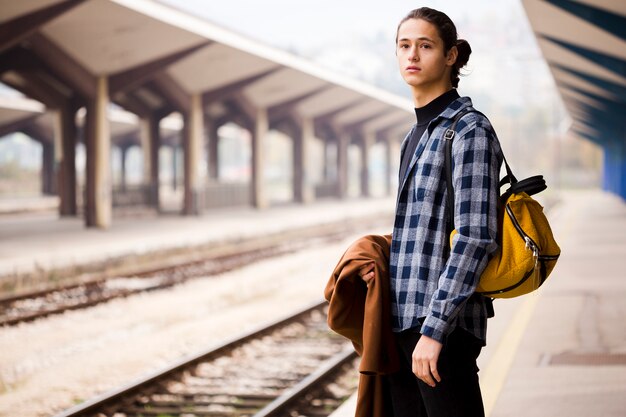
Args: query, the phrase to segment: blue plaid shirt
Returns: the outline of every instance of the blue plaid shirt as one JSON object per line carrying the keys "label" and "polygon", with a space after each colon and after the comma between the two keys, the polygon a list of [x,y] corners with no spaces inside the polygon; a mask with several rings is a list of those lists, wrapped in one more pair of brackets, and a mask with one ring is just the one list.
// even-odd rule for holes
{"label": "blue plaid shirt", "polygon": [[[448,257],[446,245],[447,233],[447,195],[444,166],[444,133],[458,111],[473,106],[469,97],[460,97],[451,103],[440,115],[433,119],[419,141],[404,178],[400,179],[390,257],[393,327],[395,332],[418,327],[421,333],[441,342],[458,325],[484,342],[486,338],[487,307],[485,298],[473,292],[490,256],[496,249],[498,186],[500,169],[503,157],[498,139],[488,119],[475,112],[464,115],[458,122],[452,148],[453,181],[455,196],[454,220],[457,231]],[[401,149],[403,153],[415,125],[403,141]]]}

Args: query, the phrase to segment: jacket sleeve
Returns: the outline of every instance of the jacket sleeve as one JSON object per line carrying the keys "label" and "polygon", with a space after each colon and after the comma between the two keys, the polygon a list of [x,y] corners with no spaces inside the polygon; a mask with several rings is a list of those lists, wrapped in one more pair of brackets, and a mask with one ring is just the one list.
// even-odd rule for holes
{"label": "jacket sleeve", "polygon": [[[421,328],[421,333],[443,343],[452,323],[467,300],[474,292],[478,284],[479,278],[487,263],[489,256],[496,250],[498,190],[499,174],[502,156],[497,145],[497,139],[490,125],[485,125],[471,121],[462,135],[457,135],[452,145],[453,185],[455,195],[454,220],[457,232],[451,245],[451,253],[439,278],[437,289],[430,300],[429,311]],[[478,118],[473,120],[483,121]]]}

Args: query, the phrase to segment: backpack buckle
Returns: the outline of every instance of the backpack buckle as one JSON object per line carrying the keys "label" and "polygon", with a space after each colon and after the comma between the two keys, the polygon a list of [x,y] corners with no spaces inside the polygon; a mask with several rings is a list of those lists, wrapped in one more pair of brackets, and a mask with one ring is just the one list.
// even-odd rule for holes
{"label": "backpack buckle", "polygon": [[454,138],[455,132],[454,130],[447,128],[444,134],[444,139],[447,140],[451,140]]}

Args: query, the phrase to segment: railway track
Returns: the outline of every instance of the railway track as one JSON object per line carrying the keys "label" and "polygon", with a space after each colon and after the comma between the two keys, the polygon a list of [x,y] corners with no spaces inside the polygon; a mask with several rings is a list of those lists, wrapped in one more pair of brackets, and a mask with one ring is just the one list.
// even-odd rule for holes
{"label": "railway track", "polygon": [[[0,326],[9,326],[68,311],[90,307],[117,298],[173,286],[190,279],[215,275],[239,268],[256,261],[295,252],[307,248],[339,241],[358,228],[372,228],[384,223],[379,218],[362,220],[358,223],[345,222],[342,224],[324,225],[306,229],[296,230],[226,246],[222,251],[213,250],[200,259],[188,260],[177,260],[166,265],[147,266],[124,275],[97,278],[74,284],[11,296],[0,297]],[[153,263],[162,263],[158,256]]]}
{"label": "railway track", "polygon": [[326,326],[325,301],[309,307],[295,314],[240,336],[219,346],[185,359],[154,374],[62,412],[54,417],[190,417],[194,416],[213,417],[272,417],[305,416],[316,417],[327,416],[343,402],[357,387],[356,355],[350,344],[343,338],[333,333]]}
{"label": "railway track", "polygon": [[197,277],[203,277],[220,274],[246,265],[259,260],[288,253],[297,250],[301,245],[295,245],[290,248],[278,246],[272,246],[212,257],[205,260],[186,262],[171,266],[154,268],[135,273],[127,277],[120,276],[96,280],[84,283],[65,286],[55,289],[41,291],[7,297],[0,299],[0,325],[12,325],[67,311],[90,307],[110,300],[143,292],[167,288]]}

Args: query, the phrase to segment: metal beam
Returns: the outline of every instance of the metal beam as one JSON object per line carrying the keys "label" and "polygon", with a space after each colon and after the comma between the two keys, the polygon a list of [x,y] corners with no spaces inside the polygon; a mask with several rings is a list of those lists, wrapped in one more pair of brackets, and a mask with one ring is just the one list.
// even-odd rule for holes
{"label": "metal beam", "polygon": [[406,126],[404,127],[397,125],[391,125],[383,129],[377,130],[377,139],[383,140],[396,141],[401,143],[405,138],[411,127],[411,123],[407,122]]}
{"label": "metal beam", "polygon": [[16,18],[4,23],[0,24],[0,51],[6,50],[22,41],[38,30],[42,26],[71,9],[84,2],[84,0],[67,0],[60,3],[57,3],[31,13]]}
{"label": "metal beam", "polygon": [[123,147],[129,148],[133,146],[141,146],[140,133],[139,129],[137,129],[132,131],[115,137],[114,141],[112,135],[112,145],[122,148]]}
{"label": "metal beam", "polygon": [[128,90],[135,86],[140,85],[153,77],[158,72],[177,61],[213,43],[212,41],[205,41],[198,45],[171,54],[152,61],[111,75],[109,86],[109,94],[112,95],[122,90]]}
{"label": "metal beam", "polygon": [[391,120],[386,124],[372,130],[376,131],[376,135],[377,141],[387,141],[386,135],[387,136],[388,131],[401,127],[404,124],[406,127],[407,133],[411,126],[411,125],[406,115],[398,115],[397,119]]}
{"label": "metal beam", "polygon": [[224,106],[228,109],[228,114],[216,119],[216,123],[218,127],[229,121],[233,121],[243,127],[251,131],[254,127],[257,109],[243,97],[243,95],[236,93],[233,98],[224,102]]}
{"label": "metal beam", "polygon": [[314,123],[314,136],[322,139],[326,142],[337,142],[338,138],[338,135],[335,128],[329,124],[323,123]]}
{"label": "metal beam", "polygon": [[30,85],[28,83],[25,78],[21,76],[21,74],[16,72],[12,73],[6,74],[0,77],[0,81],[15,90],[20,92],[26,96],[45,104],[53,99],[47,96],[42,92],[37,90]]}
{"label": "metal beam", "polygon": [[33,69],[41,68],[43,64],[33,53],[20,47],[16,47],[0,53],[0,75],[6,72],[14,70]]}
{"label": "metal beam", "polygon": [[339,107],[317,116],[313,118],[315,124],[324,124],[328,123],[335,117],[340,113],[344,111],[361,103],[363,101],[361,98],[351,101],[344,105]]}
{"label": "metal beam", "polygon": [[[300,127],[298,123],[294,117],[289,117],[288,115],[277,120],[270,120],[270,129],[279,131],[283,133],[293,139],[300,134]],[[297,120],[300,121],[300,119]]]}
{"label": "metal beam", "polygon": [[385,115],[398,110],[394,108],[389,107],[383,110],[377,110],[371,114],[364,117],[355,122],[342,126],[341,125],[341,130],[347,133],[352,133],[360,130],[363,125]]}
{"label": "metal beam", "polygon": [[[258,111],[259,111],[257,107],[246,98],[241,92],[237,92],[233,97],[233,101],[247,116],[253,120],[256,119]],[[269,124],[269,118],[268,121]]]}
{"label": "metal beam", "polygon": [[29,44],[32,51],[38,56],[45,66],[61,80],[65,84],[69,86],[85,99],[95,99],[96,93],[96,77],[74,59],[57,45],[46,37],[40,34],[35,34],[29,38]]}
{"label": "metal beam", "polygon": [[203,102],[205,106],[211,102],[224,100],[224,99],[228,98],[242,89],[253,83],[258,81],[263,78],[284,68],[282,67],[275,67],[260,73],[225,85],[216,89],[208,91],[203,94]]}
{"label": "metal beam", "polygon": [[32,51],[21,47],[17,47],[0,54],[0,77],[4,83],[21,92],[45,104],[49,107],[56,108],[62,105],[68,100],[72,100],[76,98],[71,86],[61,79],[52,71],[47,71],[46,64]]}
{"label": "metal beam", "polygon": [[150,82],[148,85],[158,92],[172,106],[181,112],[185,113],[189,112],[190,108],[191,96],[169,75],[163,72],[158,72]]}
{"label": "metal beam", "polygon": [[117,94],[115,98],[114,97],[114,102],[118,104],[124,108],[140,117],[146,117],[155,111],[152,109],[140,99],[131,93],[130,92],[125,94]]}
{"label": "metal beam", "polygon": [[278,120],[283,118],[292,112],[295,106],[301,102],[309,98],[335,87],[334,85],[330,84],[316,88],[311,91],[277,105],[268,108],[268,116],[270,120]]}
{"label": "metal beam", "polygon": [[[44,79],[39,71],[27,69],[29,70],[18,71],[6,74],[0,78],[4,83],[30,97],[41,102],[50,108],[58,108],[66,103],[70,97],[64,94],[52,85],[53,83],[49,80]],[[13,74],[18,76],[10,76]]]}
{"label": "metal beam", "polygon": [[35,123],[31,123],[26,125],[21,129],[21,133],[22,132],[38,142],[43,143],[53,144],[54,142],[53,136],[53,132],[46,132],[46,130],[39,125]]}
{"label": "metal beam", "polygon": [[0,127],[0,138],[15,132],[22,131],[27,126],[35,122],[33,121],[42,115],[36,114],[34,115],[29,115],[14,121],[5,124]]}

